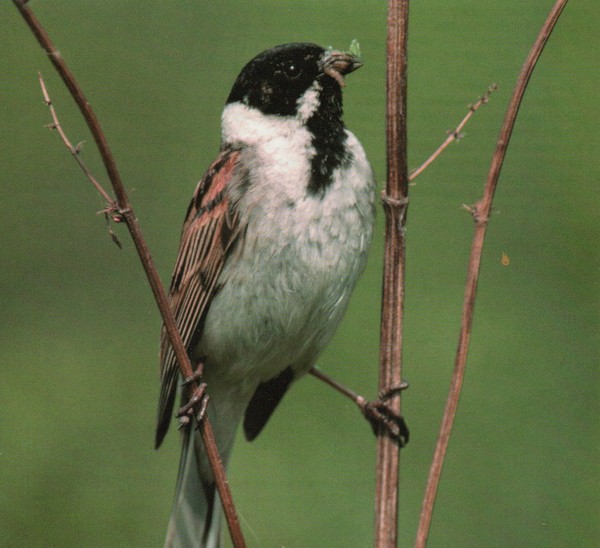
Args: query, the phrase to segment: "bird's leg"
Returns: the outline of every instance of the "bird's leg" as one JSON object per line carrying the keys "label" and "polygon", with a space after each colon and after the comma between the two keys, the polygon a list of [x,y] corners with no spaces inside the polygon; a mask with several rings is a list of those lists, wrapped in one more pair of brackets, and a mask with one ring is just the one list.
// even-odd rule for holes
{"label": "bird's leg", "polygon": [[397,441],[402,448],[409,442],[409,430],[402,416],[397,414],[385,402],[408,387],[408,382],[403,382],[397,386],[392,387],[379,394],[378,400],[370,401],[359,395],[350,389],[344,386],[325,374],[315,367],[308,370],[312,375],[321,380],[339,392],[353,401],[359,408],[364,417],[368,420],[376,436],[381,424],[389,435]]}
{"label": "bird's leg", "polygon": [[196,412],[195,417],[198,424],[205,418],[209,400],[209,396],[206,391],[207,387],[206,383],[202,382],[202,378],[204,363],[204,359],[201,359],[195,371],[181,383],[185,387],[196,384],[196,385],[187,403],[178,409],[177,413],[180,423],[180,429],[188,425],[194,415],[194,411]]}

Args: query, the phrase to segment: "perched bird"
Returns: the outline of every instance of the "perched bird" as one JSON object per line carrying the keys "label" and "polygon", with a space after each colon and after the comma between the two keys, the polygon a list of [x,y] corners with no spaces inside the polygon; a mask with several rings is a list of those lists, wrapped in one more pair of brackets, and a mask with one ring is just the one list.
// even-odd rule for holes
{"label": "perched bird", "polygon": [[[221,151],[196,188],[184,222],[179,252],[170,287],[170,299],[183,341],[194,364],[201,363],[209,397],[208,413],[224,463],[228,461],[238,424],[242,421],[247,440],[255,439],[291,384],[307,372],[331,339],[347,307],[350,295],[364,267],[374,225],[374,176],[362,146],[342,121],[342,89],[345,75],[362,66],[357,56],[307,43],[292,43],[275,47],[256,56],[240,71],[222,113]],[[218,547],[221,505],[199,433],[188,426],[183,429],[183,446],[175,497],[167,535],[167,547]],[[175,357],[163,329],[161,345],[161,388],[155,446],[160,446],[171,421],[179,377]]]}

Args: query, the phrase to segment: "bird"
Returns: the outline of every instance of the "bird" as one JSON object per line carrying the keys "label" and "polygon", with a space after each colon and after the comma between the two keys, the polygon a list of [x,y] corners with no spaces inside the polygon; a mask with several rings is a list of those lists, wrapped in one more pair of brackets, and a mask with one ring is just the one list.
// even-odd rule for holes
{"label": "bird", "polygon": [[[309,371],[338,328],[358,278],[364,270],[372,238],[375,216],[375,177],[362,144],[343,122],[342,90],[346,76],[363,65],[356,54],[308,43],[288,43],[268,49],[247,62],[235,80],[222,113],[220,151],[196,187],[183,224],[179,250],[168,294],[182,340],[194,366],[200,366],[209,398],[207,410],[223,462],[228,462],[238,425],[242,423],[246,439],[255,440],[290,386]],[[221,508],[214,481],[199,432],[184,424],[179,472],[165,546],[214,548],[219,546]],[[161,335],[160,366],[161,386],[155,444],[159,448],[173,419],[173,410],[180,378],[176,359],[163,327]]]}

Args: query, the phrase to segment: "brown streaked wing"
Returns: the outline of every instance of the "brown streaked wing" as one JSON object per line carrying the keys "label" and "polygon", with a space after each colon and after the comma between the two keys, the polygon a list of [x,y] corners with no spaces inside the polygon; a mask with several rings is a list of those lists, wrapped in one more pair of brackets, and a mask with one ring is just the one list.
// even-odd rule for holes
{"label": "brown streaked wing", "polygon": [[[179,252],[172,278],[169,295],[170,301],[184,346],[189,347],[214,295],[219,275],[223,267],[227,253],[239,232],[237,215],[232,213],[224,190],[233,175],[239,156],[239,151],[227,149],[220,153],[197,186],[183,226]],[[170,425],[179,374],[179,370],[174,353],[163,328],[161,333],[160,360],[161,390],[159,404],[155,446],[159,447]]]}

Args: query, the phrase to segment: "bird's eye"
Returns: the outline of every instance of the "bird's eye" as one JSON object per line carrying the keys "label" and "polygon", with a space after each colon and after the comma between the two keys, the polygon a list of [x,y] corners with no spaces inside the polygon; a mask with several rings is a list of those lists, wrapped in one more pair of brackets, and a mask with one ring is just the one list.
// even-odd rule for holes
{"label": "bird's eye", "polygon": [[286,76],[291,79],[294,79],[300,76],[302,72],[302,69],[295,64],[289,64],[283,69]]}

